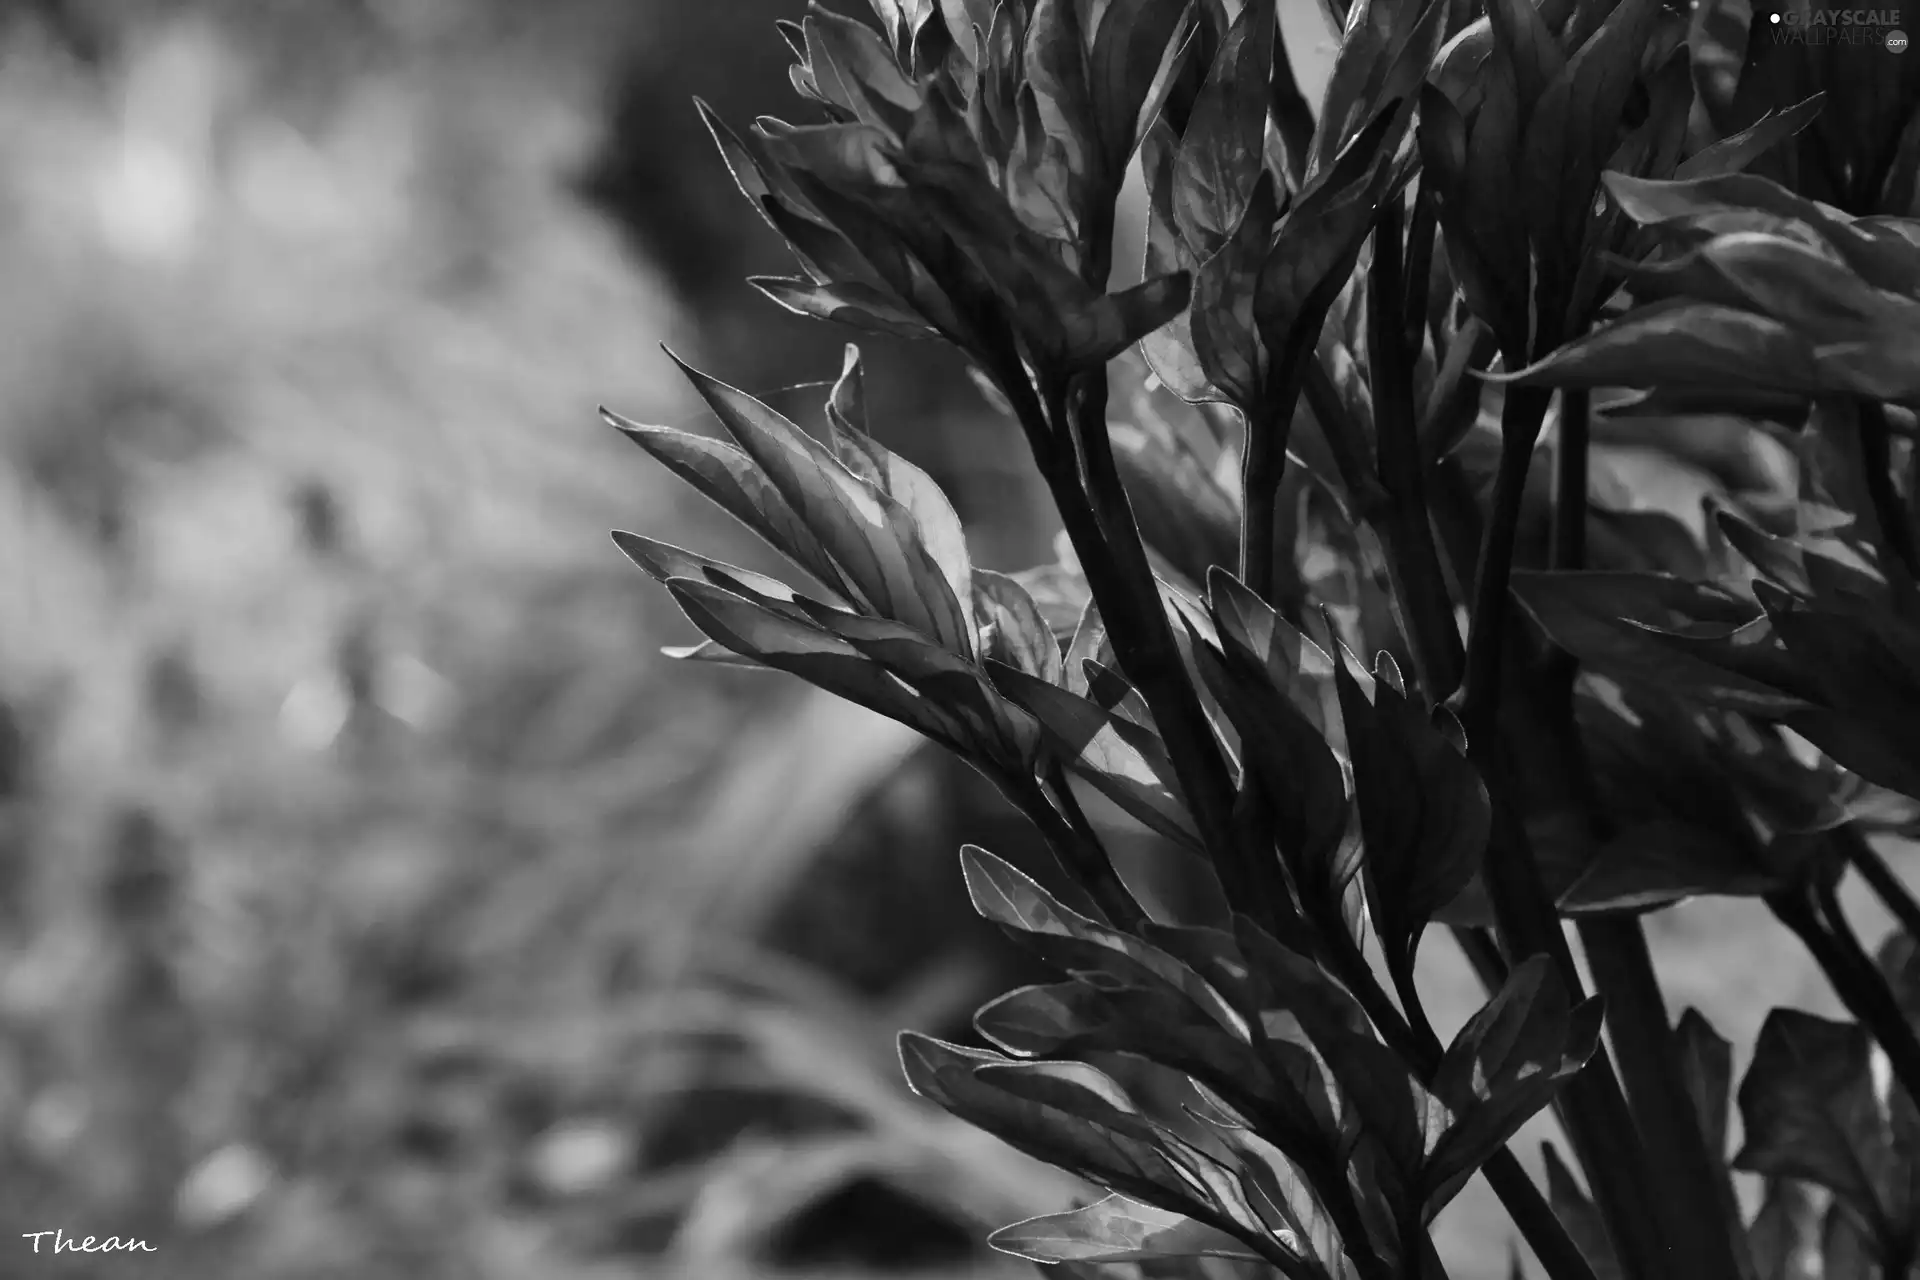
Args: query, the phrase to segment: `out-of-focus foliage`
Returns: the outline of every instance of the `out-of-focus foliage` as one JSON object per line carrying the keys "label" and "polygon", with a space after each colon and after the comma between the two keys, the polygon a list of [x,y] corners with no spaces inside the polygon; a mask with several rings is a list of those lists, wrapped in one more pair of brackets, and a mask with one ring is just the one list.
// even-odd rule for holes
{"label": "out-of-focus foliage", "polygon": [[[1003,842],[950,771],[875,718],[761,679],[688,683],[653,659],[678,626],[608,554],[603,529],[641,514],[723,530],[715,514],[608,464],[625,447],[594,427],[595,396],[690,421],[695,409],[646,356],[662,336],[738,349],[741,333],[701,331],[666,277],[574,192],[604,142],[603,90],[667,5],[403,3],[49,3],[10,13],[0,51],[0,993],[0,1273],[89,1276],[726,1276],[782,1258],[804,1265],[972,1265],[974,1226],[1072,1202],[1080,1187],[912,1100],[894,1070],[894,1026],[952,1027],[1004,967],[986,932],[926,888],[963,832]],[[154,1254],[33,1256],[21,1233],[145,1238]]]}

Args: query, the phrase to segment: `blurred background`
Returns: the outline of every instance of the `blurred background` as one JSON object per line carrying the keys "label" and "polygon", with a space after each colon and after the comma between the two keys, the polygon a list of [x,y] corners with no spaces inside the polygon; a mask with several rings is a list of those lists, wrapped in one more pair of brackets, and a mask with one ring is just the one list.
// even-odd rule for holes
{"label": "blurred background", "polygon": [[[699,92],[736,126],[792,106],[773,0],[5,0],[0,39],[0,1275],[300,1278],[1007,1275],[977,1244],[986,1227],[1065,1207],[1088,1190],[921,1106],[900,1085],[892,1038],[904,1026],[962,1039],[975,1004],[1036,974],[967,909],[954,851],[969,840],[1021,860],[1034,843],[977,779],[892,726],[777,677],[672,665],[657,652],[692,631],[606,539],[624,526],[765,569],[761,549],[597,422],[595,408],[705,430],[658,344],[800,415],[817,411],[847,335],[782,313],[741,281],[786,267],[784,252],[731,187],[690,102]],[[1052,532],[1016,438],[937,352],[876,342],[864,348],[880,435],[950,489],[985,566],[1016,570],[1050,559]],[[1737,903],[1662,916],[1660,944],[1686,958],[1676,995],[1748,1041],[1770,1001],[1833,1007],[1796,955]],[[1509,1229],[1476,1191],[1442,1225],[1459,1280],[1504,1273]],[[1310,95],[1321,84],[1331,37],[1308,3],[1283,6]],[[22,1232],[143,1238],[153,1253],[33,1255]],[[1476,1003],[1466,971],[1436,942],[1428,981],[1447,1024]]]}

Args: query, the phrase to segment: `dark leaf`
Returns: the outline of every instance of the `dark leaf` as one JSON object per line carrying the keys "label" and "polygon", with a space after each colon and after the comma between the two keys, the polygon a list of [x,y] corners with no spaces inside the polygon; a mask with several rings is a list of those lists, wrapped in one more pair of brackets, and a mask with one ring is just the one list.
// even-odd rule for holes
{"label": "dark leaf", "polygon": [[1876,1226],[1890,1221],[1880,1190],[1892,1161],[1890,1141],[1875,1098],[1868,1035],[1855,1025],[1830,1021],[1795,1010],[1773,1009],[1761,1030],[1752,1063],[1738,1093],[1746,1141],[1734,1162],[1734,1168],[1778,1178],[1793,1178],[1822,1185]]}
{"label": "dark leaf", "polygon": [[1108,430],[1117,463],[1133,507],[1135,518],[1148,545],[1192,581],[1205,581],[1210,566],[1232,563],[1237,555],[1239,520],[1237,501],[1220,486],[1210,471],[1169,432],[1162,433],[1131,426],[1114,425]]}
{"label": "dark leaf", "polygon": [[608,411],[602,413],[608,423],[826,587],[832,599],[851,594],[842,574],[804,523],[748,455],[720,441],[667,428],[637,424]]}
{"label": "dark leaf", "polygon": [[[1158,1136],[1109,1081],[1107,1094],[1084,1088],[1050,1102],[1019,1096],[980,1078],[980,1072],[1009,1062],[998,1055],[944,1043],[909,1031],[899,1038],[900,1055],[907,1080],[914,1092],[1025,1153],[1106,1186],[1176,1212],[1205,1209],[1195,1203],[1190,1185],[1158,1145]],[[1070,1112],[1055,1104],[1063,1100],[1077,1108]],[[1099,1122],[1080,1112],[1099,1114]]]}
{"label": "dark leaf", "polygon": [[957,655],[970,656],[973,650],[971,624],[953,588],[920,535],[913,515],[904,505],[853,474],[826,449],[766,405],[681,363],[681,368],[739,445],[757,464],[840,571],[841,578],[858,602],[879,616],[916,629]]}
{"label": "dark leaf", "polygon": [[733,652],[801,678],[822,689],[915,728],[934,741],[964,755],[973,747],[967,728],[935,703],[906,687],[850,645],[807,622],[796,620],[712,584],[673,578],[666,585],[694,625],[715,642]]}
{"label": "dark leaf", "polygon": [[894,296],[851,281],[821,286],[803,278],[750,277],[747,282],[784,308],[799,315],[832,321],[855,329],[913,339],[931,337],[935,332],[916,314],[902,307]]}
{"label": "dark leaf", "polygon": [[1683,1077],[1700,1118],[1709,1154],[1717,1161],[1724,1159],[1727,1151],[1728,1119],[1732,1086],[1732,1046],[1716,1032],[1707,1020],[1697,1009],[1689,1008],[1678,1021],[1674,1035]]}
{"label": "dark leaf", "polygon": [[1698,896],[1759,897],[1780,887],[1778,874],[1754,861],[1745,842],[1717,829],[1682,821],[1658,819],[1628,829],[1604,844],[1589,867],[1559,898],[1560,909],[1569,914],[1652,911]]}
{"label": "dark leaf", "polygon": [[1196,274],[1192,309],[1187,321],[1194,351],[1211,384],[1245,412],[1254,412],[1266,397],[1267,359],[1255,315],[1258,284],[1268,256],[1278,211],[1272,174],[1262,170],[1232,235]]}
{"label": "dark leaf", "polygon": [[1429,1215],[1438,1212],[1482,1163],[1509,1140],[1527,1120],[1551,1102],[1560,1087],[1584,1066],[1598,1046],[1602,1009],[1596,997],[1573,1007],[1549,957],[1535,956],[1512,969],[1505,986],[1459,1033],[1447,1050],[1433,1083],[1433,1091],[1458,1116],[1429,1156],[1424,1174]]}
{"label": "dark leaf", "polygon": [[1232,24],[1190,115],[1172,168],[1170,206],[1177,231],[1199,259],[1210,258],[1224,246],[1244,223],[1257,180],[1263,172],[1269,72],[1274,59],[1275,9],[1269,4],[1246,4]]}
{"label": "dark leaf", "polygon": [[[1674,177],[1679,180],[1721,176],[1739,172],[1770,149],[1805,128],[1819,112],[1824,102],[1825,93],[1817,93],[1793,106],[1769,112],[1747,128],[1709,144],[1684,160],[1675,170]],[[1696,8],[1703,10],[1719,7],[1717,0],[1706,0]],[[1696,55],[1695,68],[1700,66]]]}
{"label": "dark leaf", "polygon": [[1787,1178],[1769,1178],[1763,1203],[1748,1231],[1748,1242],[1758,1280],[1821,1280],[1819,1237],[1821,1225],[1819,1210],[1807,1185]]}
{"label": "dark leaf", "polygon": [[1193,969],[1157,947],[1078,915],[1051,898],[1041,886],[1003,861],[972,845],[962,849],[962,862],[972,903],[982,916],[1023,936],[1044,954],[1067,958],[1078,972],[1081,959],[1105,967],[1090,970],[1179,992],[1197,1009],[1243,1040],[1249,1039],[1245,1018]]}
{"label": "dark leaf", "polygon": [[1045,617],[1031,595],[1015,579],[987,570],[973,570],[971,577],[974,611],[980,627],[979,649],[983,659],[998,661],[1050,684],[1063,684],[1064,678],[1061,650]]}
{"label": "dark leaf", "polygon": [[1808,707],[1797,691],[1793,670],[1764,617],[1754,618],[1751,605],[1715,587],[1687,582],[1664,574],[1518,571],[1513,575],[1516,598],[1555,643],[1580,659],[1584,666],[1623,681],[1666,688],[1707,704],[1763,715],[1782,716]]}
{"label": "dark leaf", "polygon": [[1836,1202],[1828,1207],[1821,1234],[1822,1280],[1874,1280],[1881,1275],[1878,1246],[1853,1212],[1844,1204]]}
{"label": "dark leaf", "polygon": [[[1387,961],[1397,980],[1408,979],[1421,934],[1435,913],[1458,896],[1478,869],[1491,828],[1491,808],[1484,784],[1463,753],[1420,707],[1383,678],[1375,679],[1371,705],[1344,663],[1336,660],[1335,672],[1354,777],[1355,799],[1366,850],[1363,866],[1368,901]],[[1387,671],[1389,660],[1375,669],[1377,678]]]}
{"label": "dark leaf", "polygon": [[992,1247],[1008,1254],[1045,1264],[1066,1261],[1094,1263],[1110,1263],[1165,1258],[1217,1257],[1258,1261],[1260,1256],[1215,1228],[1116,1194],[1084,1208],[1034,1218],[996,1230],[987,1240]]}
{"label": "dark leaf", "polygon": [[1087,699],[1010,667],[990,662],[987,667],[998,690],[1037,718],[1051,745],[1065,763],[1138,821],[1198,852],[1205,852],[1190,818],[1170,779],[1175,776],[1162,744],[1152,733]]}
{"label": "dark leaf", "polygon": [[947,496],[924,471],[881,445],[868,432],[858,348],[847,346],[842,374],[836,383],[828,409],[829,441],[834,454],[849,472],[899,503],[911,517],[921,543],[947,580],[957,600],[966,605],[972,601],[971,564],[964,529]]}
{"label": "dark leaf", "polygon": [[1811,393],[1827,384],[1817,367],[1813,348],[1783,323],[1720,303],[1670,297],[1639,308],[1619,319],[1602,324],[1517,373],[1489,377],[1489,381],[1573,388],[1638,387],[1715,390],[1728,387]]}

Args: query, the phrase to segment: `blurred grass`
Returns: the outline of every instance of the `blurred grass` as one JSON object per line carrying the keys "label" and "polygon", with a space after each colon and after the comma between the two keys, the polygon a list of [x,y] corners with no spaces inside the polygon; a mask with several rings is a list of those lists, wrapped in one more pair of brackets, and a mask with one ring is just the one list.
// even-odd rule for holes
{"label": "blurred grass", "polygon": [[[701,329],[668,287],[570,188],[597,140],[596,13],[502,34],[479,7],[409,5],[328,21],[324,4],[143,6],[112,15],[100,66],[80,67],[31,27],[9,31],[0,82],[0,735],[0,1242],[40,1229],[146,1238],[156,1254],[6,1260],[2,1274],[299,1277],[741,1275],[778,1255],[817,1275],[858,1270],[861,1232],[889,1215],[910,1229],[891,1251],[954,1274],[983,1225],[1060,1206],[1076,1190],[1057,1175],[919,1106],[900,1085],[891,1040],[899,1026],[951,1027],[996,981],[973,932],[934,954],[868,954],[847,938],[830,973],[759,941],[837,905],[803,907],[832,847],[869,828],[953,880],[941,775],[893,727],[781,681],[680,676],[656,657],[684,629],[605,541],[611,526],[643,527],[751,560],[755,551],[595,423],[597,403],[663,421],[689,416],[654,344],[675,334],[700,357]],[[850,985],[861,964],[896,979],[869,1004]]]}

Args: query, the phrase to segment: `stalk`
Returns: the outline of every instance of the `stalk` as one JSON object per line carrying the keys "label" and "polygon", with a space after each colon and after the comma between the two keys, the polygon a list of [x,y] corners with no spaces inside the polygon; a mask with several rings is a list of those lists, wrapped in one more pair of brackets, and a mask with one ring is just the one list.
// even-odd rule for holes
{"label": "stalk", "polygon": [[1853,935],[1828,887],[1823,892],[1804,888],[1773,894],[1765,900],[1775,915],[1805,945],[1843,1004],[1887,1054],[1896,1078],[1910,1096],[1920,1097],[1920,1042],[1888,986]]}
{"label": "stalk", "polygon": [[1836,838],[1842,841],[1854,866],[1882,904],[1895,918],[1906,933],[1920,941],[1920,904],[1893,871],[1878,850],[1874,849],[1857,827],[1850,825],[1836,832]]}
{"label": "stalk", "polygon": [[[1532,1179],[1509,1150],[1502,1148],[1483,1165],[1482,1172],[1519,1230],[1540,1261],[1550,1280],[1595,1280],[1595,1274]],[[1342,932],[1331,940],[1329,964],[1352,992],[1385,1041],[1407,1062],[1424,1085],[1433,1082],[1445,1050],[1430,1028],[1417,1032],[1395,1007],[1353,939]]]}
{"label": "stalk", "polygon": [[[1636,917],[1600,917],[1581,921],[1578,927],[1598,989],[1607,997],[1607,1022],[1648,1159],[1647,1174],[1657,1208],[1665,1209],[1670,1239],[1680,1247],[1688,1274],[1738,1280],[1740,1273],[1722,1206],[1714,1191],[1721,1177],[1718,1161],[1706,1148],[1696,1108],[1682,1075],[1670,1017],[1641,922]],[[1562,390],[1551,540],[1551,563],[1558,569],[1581,569],[1586,565],[1590,444],[1590,398],[1587,390]],[[1568,653],[1555,651],[1543,675],[1547,719],[1559,759],[1578,793],[1567,798],[1581,809],[1601,840],[1615,834],[1595,794],[1575,721],[1573,701],[1578,662]]]}
{"label": "stalk", "polygon": [[1412,356],[1406,344],[1401,244],[1403,213],[1399,203],[1391,201],[1384,206],[1374,228],[1374,258],[1367,277],[1368,341],[1379,477],[1390,499],[1384,518],[1376,522],[1386,546],[1391,582],[1412,644],[1419,684],[1431,700],[1445,700],[1460,684],[1463,655],[1457,625],[1429,518],[1413,397]]}
{"label": "stalk", "polygon": [[1261,600],[1272,601],[1276,593],[1275,550],[1278,495],[1286,464],[1286,453],[1293,417],[1302,391],[1304,364],[1314,359],[1311,350],[1302,358],[1290,360],[1282,353],[1273,353],[1259,408],[1246,416],[1246,436],[1243,463],[1243,512],[1240,551],[1241,579]]}

